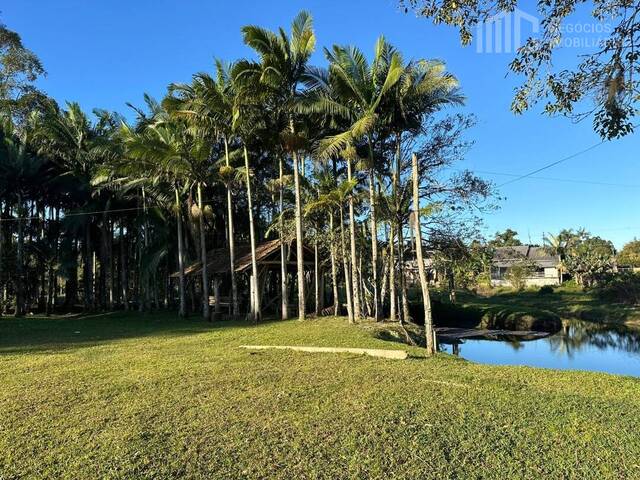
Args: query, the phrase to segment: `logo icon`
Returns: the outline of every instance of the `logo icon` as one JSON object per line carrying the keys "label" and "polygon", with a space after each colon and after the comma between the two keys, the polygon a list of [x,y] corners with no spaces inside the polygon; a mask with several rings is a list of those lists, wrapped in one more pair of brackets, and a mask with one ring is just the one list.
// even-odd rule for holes
{"label": "logo icon", "polygon": [[540,28],[539,19],[535,16],[516,8],[511,12],[502,12],[491,17],[484,22],[477,25],[476,30],[476,49],[477,53],[514,53],[522,46],[523,40],[523,36],[527,36],[533,33],[538,33]]}

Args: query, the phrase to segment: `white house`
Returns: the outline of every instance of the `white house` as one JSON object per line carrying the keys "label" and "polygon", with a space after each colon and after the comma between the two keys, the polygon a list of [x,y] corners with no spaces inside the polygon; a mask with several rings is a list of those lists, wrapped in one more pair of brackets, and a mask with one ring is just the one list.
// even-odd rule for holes
{"label": "white house", "polygon": [[558,255],[549,254],[544,248],[528,245],[504,247],[497,247],[494,254],[491,271],[491,284],[494,286],[510,286],[509,275],[509,269],[516,265],[526,265],[530,267],[530,272],[525,279],[525,286],[559,285],[561,282],[559,275],[558,267],[561,261]]}

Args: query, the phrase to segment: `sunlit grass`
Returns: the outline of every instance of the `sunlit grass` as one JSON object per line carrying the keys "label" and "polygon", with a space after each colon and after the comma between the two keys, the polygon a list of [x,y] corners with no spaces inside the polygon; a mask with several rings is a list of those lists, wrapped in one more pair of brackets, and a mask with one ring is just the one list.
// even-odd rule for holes
{"label": "sunlit grass", "polygon": [[478,365],[445,355],[425,360],[420,349],[410,349],[410,360],[386,360],[346,354],[313,354],[284,351],[252,352],[237,348],[241,343],[261,344],[406,348],[403,344],[375,339],[372,329],[348,325],[344,319],[270,322],[255,327],[240,323],[207,324],[197,321],[181,321],[170,315],[144,316],[118,314],[85,318],[0,320],[0,478],[541,478],[640,478],[640,380],[601,374]]}

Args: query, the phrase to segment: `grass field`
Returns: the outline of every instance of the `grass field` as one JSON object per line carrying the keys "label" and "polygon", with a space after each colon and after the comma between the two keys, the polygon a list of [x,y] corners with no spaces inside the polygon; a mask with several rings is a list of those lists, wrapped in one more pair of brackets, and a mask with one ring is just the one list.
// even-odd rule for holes
{"label": "grass field", "polygon": [[0,479],[26,478],[208,478],[360,478],[640,478],[640,380],[601,374],[476,365],[444,354],[426,360],[419,349],[410,349],[410,360],[387,360],[344,354],[314,354],[280,351],[251,352],[237,348],[242,343],[262,344],[404,348],[402,344],[375,339],[372,325],[349,326],[344,319],[274,322],[254,326],[226,323],[210,325],[195,321],[181,321],[170,315],[138,316],[124,314],[61,319],[0,319]]}

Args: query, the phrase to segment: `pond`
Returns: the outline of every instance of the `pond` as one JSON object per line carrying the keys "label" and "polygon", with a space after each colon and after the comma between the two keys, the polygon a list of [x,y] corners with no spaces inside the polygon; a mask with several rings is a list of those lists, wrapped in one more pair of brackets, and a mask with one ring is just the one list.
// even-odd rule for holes
{"label": "pond", "polygon": [[475,362],[502,365],[522,365],[548,368],[596,371],[640,377],[640,330],[618,325],[597,324],[575,320],[565,321],[561,331],[545,338],[526,341],[505,341],[481,339],[468,339],[456,345],[441,344],[441,350]]}

